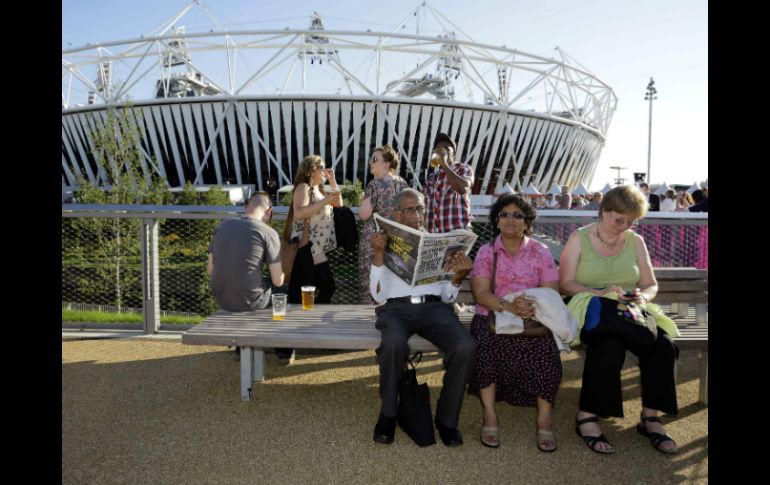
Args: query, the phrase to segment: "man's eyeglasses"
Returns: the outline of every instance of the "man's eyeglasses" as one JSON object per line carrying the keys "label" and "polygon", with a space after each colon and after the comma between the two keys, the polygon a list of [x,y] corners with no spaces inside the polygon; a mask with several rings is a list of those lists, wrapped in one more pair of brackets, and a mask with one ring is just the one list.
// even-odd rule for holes
{"label": "man's eyeglasses", "polygon": [[401,212],[405,214],[405,215],[412,216],[416,213],[422,215],[425,213],[425,207],[423,206],[418,206],[414,207],[410,207],[401,209],[394,209]]}
{"label": "man's eyeglasses", "polygon": [[511,212],[501,211],[498,215],[498,217],[504,219],[509,218],[513,218],[517,219],[522,220],[526,217],[524,213],[520,211]]}

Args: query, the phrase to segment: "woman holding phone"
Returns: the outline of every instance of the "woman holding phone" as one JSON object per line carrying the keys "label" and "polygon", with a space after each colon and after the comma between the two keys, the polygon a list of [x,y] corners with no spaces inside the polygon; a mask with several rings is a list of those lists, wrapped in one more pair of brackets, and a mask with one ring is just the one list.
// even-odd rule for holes
{"label": "woman holding phone", "polygon": [[[577,318],[580,330],[579,338],[587,347],[578,412],[576,418],[576,432],[592,451],[605,454],[614,453],[616,449],[603,434],[598,423],[600,416],[623,417],[621,372],[627,349],[638,355],[642,390],[642,409],[637,431],[649,439],[653,447],[664,453],[676,453],[676,443],[665,431],[658,416],[659,411],[669,414],[678,414],[674,369],[679,350],[670,338],[678,334],[670,319],[660,318],[656,306],[646,304],[654,298],[658,290],[648,251],[642,237],[631,229],[635,221],[645,216],[648,209],[647,197],[635,186],[620,186],[609,191],[601,202],[596,222],[580,228],[571,234],[561,254],[560,271],[560,292],[572,297],[569,306]],[[615,326],[616,315],[642,311],[651,315],[655,320],[640,320],[647,325],[628,324]],[[583,320],[575,311],[583,303]],[[601,311],[591,311],[592,304]]]}

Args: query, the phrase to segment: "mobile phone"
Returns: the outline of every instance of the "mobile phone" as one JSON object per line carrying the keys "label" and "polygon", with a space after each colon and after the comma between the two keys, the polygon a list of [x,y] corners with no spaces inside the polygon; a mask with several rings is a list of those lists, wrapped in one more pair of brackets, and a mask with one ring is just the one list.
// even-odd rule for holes
{"label": "mobile phone", "polygon": [[635,298],[636,296],[636,294],[632,291],[625,291],[623,295],[627,298]]}

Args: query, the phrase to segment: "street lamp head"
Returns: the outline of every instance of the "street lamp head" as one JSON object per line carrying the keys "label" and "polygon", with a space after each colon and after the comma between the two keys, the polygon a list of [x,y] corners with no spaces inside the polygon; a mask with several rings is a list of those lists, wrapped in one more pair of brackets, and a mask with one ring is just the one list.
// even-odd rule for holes
{"label": "street lamp head", "polygon": [[646,91],[645,100],[656,99],[657,90],[654,86],[655,83],[652,77],[651,77],[646,89]]}

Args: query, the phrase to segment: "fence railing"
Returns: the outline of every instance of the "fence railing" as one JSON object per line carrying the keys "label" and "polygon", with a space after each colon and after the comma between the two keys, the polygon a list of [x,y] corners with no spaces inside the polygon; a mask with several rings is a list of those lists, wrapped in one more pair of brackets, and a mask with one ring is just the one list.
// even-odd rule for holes
{"label": "fence railing", "polygon": [[[223,219],[238,217],[244,212],[241,206],[215,206],[81,205],[62,205],[62,300],[71,304],[111,306],[119,312],[142,308],[144,333],[153,333],[159,330],[161,312],[207,315],[218,309],[209,289],[209,278],[206,272],[208,246],[214,230]],[[699,213],[652,213],[633,228],[644,236],[654,267],[708,267],[708,215]],[[556,260],[571,231],[595,221],[596,212],[542,210],[534,226],[534,238],[546,244]],[[339,248],[328,254],[337,287],[331,303],[359,303],[358,253]],[[488,220],[488,208],[474,208],[473,230],[480,236],[470,255],[474,256],[479,247],[494,238]],[[281,233],[286,218],[287,207],[274,207],[272,225]]]}

